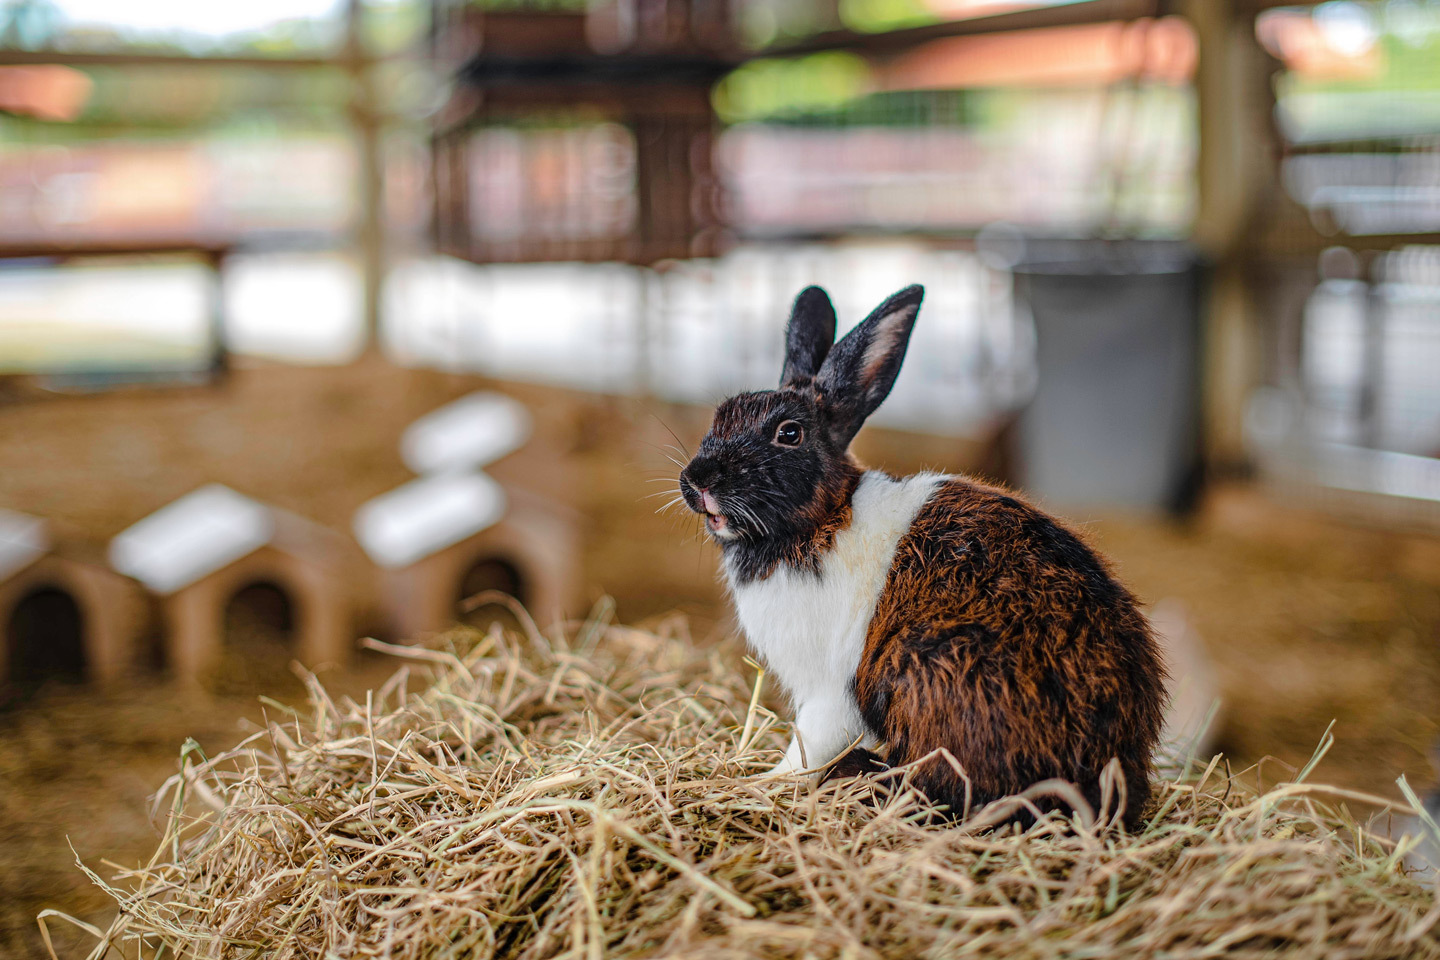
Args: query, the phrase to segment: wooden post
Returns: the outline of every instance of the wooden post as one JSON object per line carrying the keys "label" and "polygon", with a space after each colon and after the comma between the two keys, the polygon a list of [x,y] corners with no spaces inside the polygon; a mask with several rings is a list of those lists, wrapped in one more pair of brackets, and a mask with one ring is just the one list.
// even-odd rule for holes
{"label": "wooden post", "polygon": [[363,290],[363,319],[366,335],[366,352],[376,351],[379,345],[381,302],[386,265],[384,207],[384,177],[381,112],[376,103],[376,92],[363,31],[363,6],[361,0],[348,0],[346,45],[343,60],[351,78],[350,118],[354,129],[358,163],[359,217],[356,232]]}
{"label": "wooden post", "polygon": [[1256,40],[1251,6],[1234,0],[1182,0],[1181,9],[1196,31],[1199,53],[1196,81],[1199,120],[1198,207],[1193,232],[1194,241],[1211,266],[1210,285],[1204,309],[1202,391],[1203,440],[1207,462],[1222,473],[1240,469],[1246,461],[1243,432],[1244,408],[1251,390],[1260,381],[1262,349],[1252,283],[1249,242],[1258,209],[1274,179],[1273,96],[1268,83],[1273,64]]}
{"label": "wooden post", "polygon": [[206,251],[204,259],[208,271],[207,282],[207,301],[208,323],[211,339],[211,356],[210,369],[212,376],[221,377],[227,373],[230,365],[226,310],[224,292],[224,272],[226,252],[220,249]]}

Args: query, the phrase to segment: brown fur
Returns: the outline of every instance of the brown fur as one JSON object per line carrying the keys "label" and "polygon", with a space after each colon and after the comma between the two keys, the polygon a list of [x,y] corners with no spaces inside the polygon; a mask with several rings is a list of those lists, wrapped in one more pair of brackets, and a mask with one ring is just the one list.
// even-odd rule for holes
{"label": "brown fur", "polygon": [[[817,571],[824,554],[832,548],[837,534],[850,525],[852,517],[852,497],[864,469],[848,451],[842,451],[815,490],[814,495],[799,512],[814,529],[809,536],[796,540],[779,559],[797,569]],[[787,388],[809,397],[817,411],[823,411],[823,396],[813,382]]]}
{"label": "brown fur", "polygon": [[[810,535],[797,540],[777,559],[797,569],[817,571],[824,554],[832,548],[837,534],[850,525],[852,517],[852,497],[865,468],[847,451],[842,451],[815,490],[814,495],[800,512],[814,530]],[[805,377],[805,382],[783,388],[809,397],[816,410],[823,411],[823,394],[811,379]]]}
{"label": "brown fur", "polygon": [[777,562],[783,562],[796,569],[817,571],[824,556],[833,546],[837,533],[849,526],[852,519],[852,497],[861,475],[861,469],[851,459],[835,483],[828,483],[816,489],[816,496],[800,511],[813,526],[810,535],[793,540],[777,558]]}
{"label": "brown fur", "polygon": [[1057,776],[1078,785],[1092,806],[1099,806],[1101,770],[1117,757],[1126,782],[1125,822],[1134,825],[1148,801],[1150,758],[1161,732],[1165,673],[1147,623],[1129,592],[1114,579],[1104,562],[1069,529],[1007,492],[961,478],[938,487],[901,541],[869,629],[854,688],[865,720],[887,745],[890,765],[909,764],[942,747],[954,755],[970,780],[969,787],[941,757],[925,761],[916,777],[917,786],[958,813],[968,798],[973,807]]}

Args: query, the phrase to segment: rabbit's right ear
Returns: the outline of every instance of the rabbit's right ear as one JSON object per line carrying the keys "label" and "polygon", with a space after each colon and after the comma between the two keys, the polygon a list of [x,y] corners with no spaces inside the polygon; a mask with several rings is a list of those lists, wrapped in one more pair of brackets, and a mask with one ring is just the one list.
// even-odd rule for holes
{"label": "rabbit's right ear", "polygon": [[836,314],[830,299],[824,290],[817,286],[808,286],[796,297],[787,329],[786,354],[780,384],[781,388],[803,385],[816,375],[834,342],[836,330]]}
{"label": "rabbit's right ear", "polygon": [[874,412],[888,395],[900,370],[924,293],[923,286],[912,285],[891,296],[850,332],[830,351],[815,381],[828,414],[832,439],[840,449],[846,449],[868,416]]}

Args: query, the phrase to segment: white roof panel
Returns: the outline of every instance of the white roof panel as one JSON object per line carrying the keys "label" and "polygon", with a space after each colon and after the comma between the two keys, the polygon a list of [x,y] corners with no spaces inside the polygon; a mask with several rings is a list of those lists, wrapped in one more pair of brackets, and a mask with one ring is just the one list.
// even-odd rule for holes
{"label": "white roof panel", "polygon": [[402,435],[401,456],[406,465],[418,475],[483,467],[518,449],[529,438],[532,425],[530,414],[523,404],[503,394],[483,391],[465,396],[439,408],[412,423]]}
{"label": "white roof panel", "polygon": [[371,559],[382,567],[395,568],[406,566],[492,526],[502,518],[506,507],[505,493],[499,484],[482,472],[440,474],[414,480],[367,502],[356,513],[353,524],[356,537]]}
{"label": "white roof panel", "polygon": [[41,557],[51,548],[47,524],[42,519],[7,510],[0,510],[0,580],[7,578]]}
{"label": "white roof panel", "polygon": [[108,551],[113,568],[139,580],[158,593],[172,593],[234,562],[269,543],[275,533],[275,518],[270,508],[220,484],[211,484],[184,496],[128,528],[112,540]]}

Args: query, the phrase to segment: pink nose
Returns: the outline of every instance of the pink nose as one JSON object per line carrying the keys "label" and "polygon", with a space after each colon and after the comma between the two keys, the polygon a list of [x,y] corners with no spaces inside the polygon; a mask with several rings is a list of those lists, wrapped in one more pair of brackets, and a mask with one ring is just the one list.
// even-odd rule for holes
{"label": "pink nose", "polygon": [[713,514],[717,514],[721,513],[721,509],[717,499],[702,487],[699,491],[701,497],[702,505],[707,512]]}

